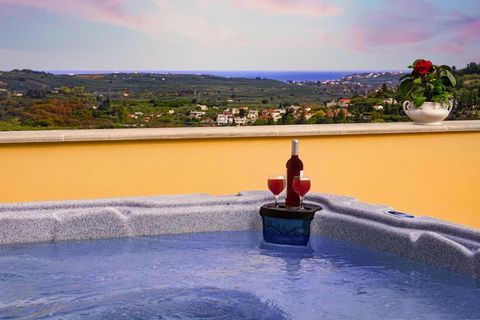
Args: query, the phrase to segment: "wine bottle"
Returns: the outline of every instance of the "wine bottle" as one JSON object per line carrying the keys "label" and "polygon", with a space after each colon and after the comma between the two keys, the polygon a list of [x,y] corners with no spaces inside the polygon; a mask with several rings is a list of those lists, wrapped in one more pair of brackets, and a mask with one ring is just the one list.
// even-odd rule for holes
{"label": "wine bottle", "polygon": [[292,185],[294,176],[300,176],[300,171],[303,170],[303,163],[300,159],[298,155],[298,143],[299,143],[297,139],[292,139],[292,153],[291,158],[287,161],[286,165],[287,171],[287,183],[286,206],[289,207],[298,207],[300,204],[300,199],[298,194],[294,190]]}

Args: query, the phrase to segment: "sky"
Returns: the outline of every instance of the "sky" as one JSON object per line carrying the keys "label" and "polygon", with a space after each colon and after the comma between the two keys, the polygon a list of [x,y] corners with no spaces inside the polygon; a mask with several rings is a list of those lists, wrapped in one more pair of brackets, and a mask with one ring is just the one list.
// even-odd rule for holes
{"label": "sky", "polygon": [[480,62],[480,0],[169,0],[0,0],[0,70],[23,69],[46,70],[314,70],[373,70],[404,69],[416,58],[430,59],[435,64],[445,64],[463,67],[470,61]]}

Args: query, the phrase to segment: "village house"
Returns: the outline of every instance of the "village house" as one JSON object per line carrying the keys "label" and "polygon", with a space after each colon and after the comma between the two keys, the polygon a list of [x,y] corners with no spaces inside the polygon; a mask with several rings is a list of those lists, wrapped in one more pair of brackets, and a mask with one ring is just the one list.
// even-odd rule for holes
{"label": "village house", "polygon": [[204,105],[197,104],[196,107],[198,109],[201,111],[206,111],[208,110],[208,106]]}
{"label": "village house", "polygon": [[229,113],[225,113],[223,114],[218,114],[217,117],[217,125],[227,125],[232,124],[234,120],[232,115]]}
{"label": "village house", "polygon": [[393,98],[385,98],[383,101],[384,104],[393,104],[398,102]]}
{"label": "village house", "polygon": [[349,109],[343,108],[337,108],[335,109],[331,109],[326,112],[326,116],[328,117],[332,117],[339,116],[341,112],[343,113],[346,118],[350,117],[353,115],[347,110]]}
{"label": "village house", "polygon": [[238,115],[240,112],[239,108],[229,108],[231,109],[227,109],[226,111],[231,113],[233,115]]}
{"label": "village house", "polygon": [[291,105],[287,108],[288,112],[293,113],[295,113],[302,109],[302,107],[301,106]]}
{"label": "village house", "polygon": [[342,108],[348,108],[350,104],[352,99],[350,98],[342,98],[338,99],[338,106]]}
{"label": "village house", "polygon": [[279,121],[282,117],[282,115],[286,112],[285,110],[277,109],[267,109],[262,112],[262,118],[266,119],[271,118],[272,118],[274,122],[275,122]]}
{"label": "village house", "polygon": [[201,111],[193,110],[194,111],[190,111],[189,115],[191,115],[189,116],[195,119],[201,119],[206,113],[205,111]]}
{"label": "village house", "polygon": [[333,100],[331,101],[326,103],[326,107],[329,108],[339,106],[337,107],[343,108],[347,108],[349,107],[352,100],[351,98],[340,98],[337,100]]}
{"label": "village house", "polygon": [[234,122],[237,126],[244,125],[245,125],[247,121],[247,118],[245,117],[236,117],[234,118]]}
{"label": "village house", "polygon": [[306,107],[291,105],[291,106],[287,108],[288,112],[292,113],[294,118],[296,119],[300,119],[303,116],[306,120],[310,119],[313,115],[310,113],[311,109],[311,107]]}
{"label": "village house", "polygon": [[258,111],[256,110],[249,110],[247,114],[247,117],[248,121],[255,122],[258,118]]}
{"label": "village house", "polygon": [[329,108],[337,106],[337,104],[338,104],[336,100],[332,100],[332,101],[326,103],[326,107]]}

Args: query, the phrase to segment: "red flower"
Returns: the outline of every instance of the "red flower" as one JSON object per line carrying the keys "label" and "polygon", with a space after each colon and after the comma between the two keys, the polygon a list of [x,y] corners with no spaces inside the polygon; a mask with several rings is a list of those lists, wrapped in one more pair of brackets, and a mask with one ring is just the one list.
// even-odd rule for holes
{"label": "red flower", "polygon": [[414,70],[414,71],[421,75],[422,76],[427,74],[432,70],[433,66],[431,61],[427,60],[419,60],[415,63]]}

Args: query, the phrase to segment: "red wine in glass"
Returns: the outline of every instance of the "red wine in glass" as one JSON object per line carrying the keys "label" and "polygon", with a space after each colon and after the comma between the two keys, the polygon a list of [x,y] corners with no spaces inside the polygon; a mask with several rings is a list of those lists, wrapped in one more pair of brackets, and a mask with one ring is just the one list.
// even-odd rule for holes
{"label": "red wine in glass", "polygon": [[310,178],[302,175],[298,176],[295,176],[292,183],[293,189],[299,196],[300,198],[300,204],[299,209],[303,209],[303,202],[305,194],[310,190],[311,184]]}
{"label": "red wine in glass", "polygon": [[285,180],[285,176],[281,175],[270,175],[268,179],[268,186],[271,192],[274,194],[275,198],[275,206],[278,206],[278,197],[281,192],[285,189],[285,184],[286,184]]}

